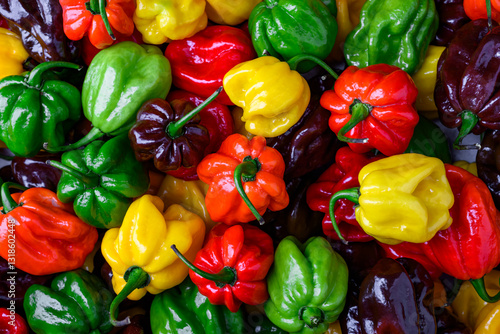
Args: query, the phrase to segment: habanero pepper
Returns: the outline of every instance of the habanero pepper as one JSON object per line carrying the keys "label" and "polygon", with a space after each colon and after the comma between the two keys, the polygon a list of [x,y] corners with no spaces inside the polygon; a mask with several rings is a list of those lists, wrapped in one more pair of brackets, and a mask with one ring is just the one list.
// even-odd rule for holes
{"label": "habanero pepper", "polygon": [[360,69],[354,66],[348,67],[336,80],[333,90],[329,90],[323,93],[320,102],[323,107],[332,113],[329,122],[329,126],[336,134],[338,139],[347,142],[353,151],[359,153],[365,153],[374,148],[388,156],[403,153],[407,148],[419,119],[418,113],[413,107],[418,91],[410,76],[398,67],[384,64],[377,64]]}
{"label": "habanero pepper", "polygon": [[439,26],[434,40],[431,44],[439,46],[447,46],[459,28],[470,21],[465,12],[464,7],[464,0],[435,0],[436,9],[439,17]]}
{"label": "habanero pepper", "polygon": [[20,36],[13,32],[4,28],[0,27],[0,53],[2,60],[0,64],[0,79],[4,79],[2,78],[13,75],[20,75],[24,71],[23,66],[24,61],[28,58],[28,54],[21,42]]}
{"label": "habanero pepper", "polygon": [[12,315],[10,310],[6,308],[0,308],[0,333],[11,334],[28,334],[28,326],[25,320],[17,312]]}
{"label": "habanero pepper", "polygon": [[52,160],[60,160],[60,156],[43,152],[31,158],[26,158],[16,157],[12,160],[11,164],[13,176],[16,182],[27,188],[46,188],[52,191],[56,192],[58,183],[60,179],[62,172],[58,169],[47,164],[47,161]]}
{"label": "habanero pepper", "polygon": [[177,250],[173,244],[172,248],[184,263],[190,268],[189,275],[194,284],[196,284],[201,294],[207,297],[213,305],[225,305],[232,312],[237,312],[242,304],[257,305],[264,303],[269,297],[267,289],[266,276],[274,260],[274,250],[272,238],[257,227],[248,224],[234,225],[230,226],[220,222],[209,233],[203,247],[196,255],[195,260],[191,263],[181,254]]}
{"label": "habanero pepper", "polygon": [[477,169],[477,176],[486,184],[492,195],[497,209],[500,209],[500,166],[498,157],[500,157],[500,130],[487,130],[481,143],[481,147],[476,155]]}
{"label": "habanero pepper", "polygon": [[230,2],[223,0],[207,0],[206,7],[206,12],[209,20],[218,24],[224,25],[228,25],[233,26],[242,23],[248,19],[252,11],[256,5],[263,0],[234,0]]}
{"label": "habanero pepper", "polygon": [[[471,20],[486,19],[488,18],[488,2],[483,0],[463,0],[463,7],[466,14]],[[491,19],[497,22],[500,22],[500,3],[497,1],[490,1],[489,4],[491,13],[490,15]]]}
{"label": "habanero pepper", "polygon": [[[173,86],[191,92],[203,98],[207,98],[222,85],[224,75],[235,66],[240,63],[256,58],[257,56],[253,48],[251,39],[247,32],[238,28],[227,26],[214,25],[206,28],[189,38],[170,42],[165,50],[165,54],[172,66]],[[233,104],[225,92],[221,92],[215,101],[228,105]]]}

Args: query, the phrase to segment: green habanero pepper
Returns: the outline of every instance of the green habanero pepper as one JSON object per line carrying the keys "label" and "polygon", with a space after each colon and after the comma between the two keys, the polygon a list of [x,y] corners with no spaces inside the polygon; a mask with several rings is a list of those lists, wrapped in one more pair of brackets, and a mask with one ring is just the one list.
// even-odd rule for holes
{"label": "green habanero pepper", "polygon": [[405,152],[403,153],[419,153],[431,157],[435,157],[441,160],[445,163],[452,163],[450,148],[447,137],[439,127],[433,122],[425,117],[421,116],[415,128],[409,144]]}
{"label": "green habanero pepper", "polygon": [[30,328],[37,334],[64,334],[68,333],[77,334],[89,334],[109,333],[113,327],[110,322],[109,308],[113,298],[113,294],[107,290],[103,281],[96,276],[82,269],[64,272],[53,279],[50,287],[34,284],[26,292],[23,305]]}
{"label": "green habanero pepper", "polygon": [[85,222],[98,228],[104,228],[108,229],[120,226],[127,210],[131,203],[133,198],[140,196],[148,190],[149,184],[149,176],[143,165],[135,159],[135,155],[126,133],[110,139],[106,142],[99,140],[93,142],[81,149],[65,152],[61,158],[61,162],[50,160],[49,164],[62,170],[63,172],[57,187],[57,196],[61,202],[68,203],[74,201],[74,210],[78,217]]}
{"label": "green habanero pepper", "polygon": [[439,20],[435,5],[433,0],[370,0],[363,5],[360,16],[360,24],[347,36],[344,46],[344,53],[348,65],[362,68],[370,65],[383,63],[397,66],[411,75],[417,71],[424,61],[429,44],[434,38],[438,28]]}
{"label": "green habanero pepper", "polygon": [[267,280],[270,298],[264,305],[265,313],[273,323],[282,329],[292,333],[317,334],[326,332],[330,323],[335,322],[343,309],[346,300],[348,281],[348,270],[344,259],[334,251],[328,241],[322,237],[311,237],[302,245],[294,236],[288,236],[280,242],[275,253],[274,265],[269,274]]}
{"label": "green habanero pepper", "polygon": [[197,286],[187,277],[181,284],[158,295],[154,299],[151,306],[150,317],[151,325],[153,334],[176,334],[181,332],[185,334],[239,334],[244,333],[245,326],[241,309],[237,313],[232,313],[227,307],[218,305],[212,305],[207,298],[199,292]]}
{"label": "green habanero pepper", "polygon": [[57,147],[47,144],[46,149],[51,152],[71,150],[85,145],[107,134],[113,136],[123,133],[128,132],[136,120],[136,116],[142,104],[149,100],[156,98],[165,99],[170,89],[172,80],[170,63],[158,47],[150,45],[140,45],[133,42],[126,41],[114,45],[99,52],[92,61],[86,74],[82,89],[82,103],[84,116],[92,122],[93,128],[87,135],[77,142],[67,146]]}
{"label": "green habanero pepper", "polygon": [[[270,55],[286,62],[295,56],[303,54],[311,55],[324,60],[332,50],[337,34],[337,23],[329,8],[320,0],[265,0],[255,6],[249,18],[248,25],[254,48],[259,56]],[[303,61],[298,67],[299,72],[306,72],[316,65],[310,61]]]}
{"label": "green habanero pepper", "polygon": [[43,74],[49,74],[48,70],[57,67],[80,69],[78,65],[65,62],[47,62],[39,65],[25,76],[19,75],[6,77],[0,80],[0,138],[16,156],[27,157],[35,156],[42,148],[44,143],[53,146],[63,145],[65,141],[65,136],[81,116],[81,104],[80,93],[77,88],[66,82],[58,80],[48,80]]}

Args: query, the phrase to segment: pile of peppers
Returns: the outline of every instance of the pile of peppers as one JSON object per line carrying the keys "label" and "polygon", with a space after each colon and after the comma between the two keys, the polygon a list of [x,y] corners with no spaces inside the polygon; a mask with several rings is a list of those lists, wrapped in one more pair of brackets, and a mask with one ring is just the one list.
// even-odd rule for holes
{"label": "pile of peppers", "polygon": [[337,334],[418,333],[496,333],[500,331],[500,48],[500,5],[487,0],[0,0],[0,333],[23,334],[72,333],[85,334],[264,333]]}

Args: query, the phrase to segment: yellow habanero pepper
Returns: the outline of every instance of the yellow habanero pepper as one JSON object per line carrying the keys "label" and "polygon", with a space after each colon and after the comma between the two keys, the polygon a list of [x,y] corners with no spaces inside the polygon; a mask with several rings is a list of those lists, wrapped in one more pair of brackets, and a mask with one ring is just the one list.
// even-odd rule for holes
{"label": "yellow habanero pepper", "polygon": [[336,18],[338,26],[338,30],[334,46],[330,55],[333,60],[341,61],[344,57],[343,48],[345,40],[348,34],[359,24],[360,20],[360,13],[363,6],[366,0],[336,0],[337,12],[337,16]]}
{"label": "yellow habanero pepper", "polygon": [[162,44],[169,40],[178,40],[190,37],[202,30],[207,26],[207,16],[205,10],[206,0],[137,0],[137,7],[133,19],[137,29],[141,33],[144,42],[150,44]]}
{"label": "yellow habanero pepper", "polygon": [[245,129],[252,134],[267,137],[275,137],[284,133],[299,120],[304,113],[310,100],[310,89],[307,82],[298,72],[291,70],[289,65],[271,56],[265,56],[241,63],[232,68],[224,77],[223,82],[224,89],[232,102],[243,109],[243,115],[241,120],[245,122]]}
{"label": "yellow habanero pepper", "polygon": [[[454,197],[449,183],[447,179],[444,163],[439,159],[414,153],[406,153],[385,158],[371,163],[362,168],[358,175],[360,187],[340,191],[332,196],[330,204],[330,216],[334,217],[333,210],[335,202],[339,199],[346,198],[358,205],[355,210],[356,220],[364,231],[382,243],[394,245],[405,241],[415,243],[422,243],[431,239],[437,231],[448,228],[452,222],[449,212],[454,202]],[[333,219],[334,227],[341,238],[340,232]]]}
{"label": "yellow habanero pepper", "polygon": [[476,176],[478,176],[477,168],[477,164],[474,162],[475,163],[470,163],[466,161],[462,160],[460,160],[455,162],[454,161],[453,165],[464,169]]}
{"label": "yellow habanero pepper", "polygon": [[21,74],[24,70],[23,67],[23,63],[29,56],[23,45],[19,36],[13,32],[4,28],[0,28],[0,59],[3,59],[0,63],[0,80],[8,76]]}
{"label": "yellow habanero pepper", "polygon": [[188,275],[188,268],[175,254],[170,246],[174,244],[190,261],[194,261],[197,252],[201,249],[205,235],[205,224],[200,217],[179,205],[173,204],[164,212],[164,204],[160,197],[149,195],[144,195],[132,203],[125,216],[121,227],[108,230],[104,236],[101,248],[103,256],[111,267],[113,274],[112,280],[114,291],[118,294],[111,306],[112,323],[116,326],[124,323],[118,322],[114,319],[119,303],[127,297],[132,300],[139,300],[148,292],[156,294],[180,284]]}
{"label": "yellow habanero pepper", "polygon": [[256,5],[263,0],[230,0],[232,1],[224,0],[207,0],[207,4],[206,11],[209,19],[214,22],[219,24],[228,25],[237,25],[243,22],[248,19],[252,11]]}
{"label": "yellow habanero pepper", "polygon": [[412,77],[413,80],[418,90],[418,95],[415,103],[415,107],[418,112],[429,119],[437,119],[438,117],[437,107],[434,100],[434,92],[437,75],[437,64],[440,57],[445,48],[445,47],[431,45],[428,49],[424,62],[421,67]]}

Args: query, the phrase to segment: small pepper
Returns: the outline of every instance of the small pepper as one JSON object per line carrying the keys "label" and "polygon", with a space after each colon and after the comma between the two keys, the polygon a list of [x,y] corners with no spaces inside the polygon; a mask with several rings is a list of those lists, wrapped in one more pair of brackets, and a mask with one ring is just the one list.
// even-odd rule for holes
{"label": "small pepper", "polygon": [[500,166],[497,162],[500,155],[500,130],[488,130],[485,134],[481,143],[481,147],[478,151],[476,158],[477,166],[477,175],[488,187],[493,197],[496,207],[500,210]]}
{"label": "small pepper", "polygon": [[0,64],[0,79],[4,79],[2,78],[13,75],[20,75],[24,71],[23,67],[23,63],[29,56],[23,45],[19,35],[9,30],[0,27],[0,46],[1,44],[0,53],[2,60]]}
{"label": "small pepper", "polygon": [[[488,6],[487,1],[481,0],[463,0],[463,7],[466,14],[471,20],[486,19],[488,18],[487,7]],[[491,19],[497,22],[500,22],[500,3],[497,1],[491,1],[489,7],[490,5],[491,16],[490,14]]]}
{"label": "small pepper", "polygon": [[231,312],[237,312],[242,304],[257,305],[264,303],[269,298],[265,278],[274,260],[274,249],[271,237],[257,227],[246,224],[229,226],[220,222],[209,233],[203,247],[196,255],[194,262],[190,262],[172,246],[173,250],[190,269],[189,274],[191,279],[203,295],[207,296],[210,302],[215,305],[226,305]]}
{"label": "small pepper", "polygon": [[213,221],[229,224],[253,221],[256,217],[262,225],[263,222],[261,216],[267,208],[273,211],[278,211],[288,206],[289,200],[283,176],[285,168],[283,158],[277,150],[266,146],[265,137],[257,136],[250,140],[239,134],[233,134],[223,142],[218,152],[207,156],[198,164],[197,172],[200,180],[210,185],[205,200],[207,208]]}
{"label": "small pepper", "polygon": [[470,21],[465,12],[463,4],[464,4],[464,0],[435,0],[436,9],[439,17],[439,27],[435,39],[432,43],[434,45],[445,46],[446,48],[458,29]]}
{"label": "small pepper", "polygon": [[252,11],[256,5],[263,0],[234,0],[230,2],[223,0],[207,0],[206,8],[206,12],[209,20],[218,24],[225,25],[229,25],[233,26],[242,23],[248,19]]}
{"label": "small pepper", "polygon": [[58,183],[62,172],[58,169],[47,164],[47,160],[60,160],[60,156],[46,153],[42,153],[30,158],[15,157],[11,163],[13,176],[16,182],[27,188],[46,188],[52,191],[56,192]]}
{"label": "small pepper", "polygon": [[6,308],[0,308],[0,333],[11,334],[28,334],[28,326],[26,322],[19,314],[15,312],[15,307],[14,310],[14,314],[12,314],[10,310]]}

